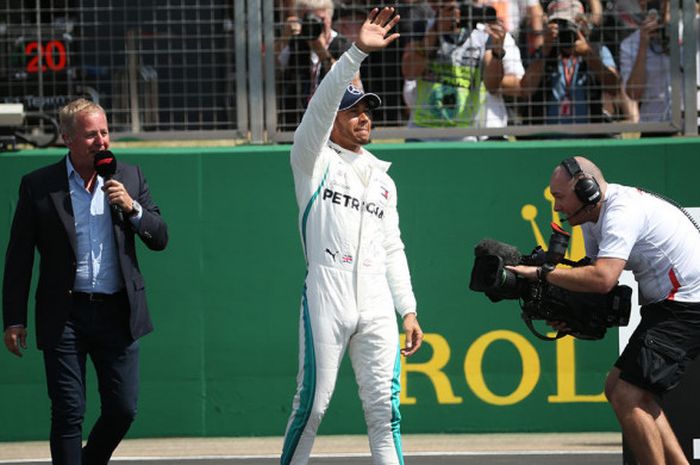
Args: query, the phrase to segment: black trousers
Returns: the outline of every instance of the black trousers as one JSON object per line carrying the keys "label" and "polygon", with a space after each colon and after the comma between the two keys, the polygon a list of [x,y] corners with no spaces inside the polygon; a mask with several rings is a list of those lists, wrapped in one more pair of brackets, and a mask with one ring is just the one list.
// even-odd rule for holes
{"label": "black trousers", "polygon": [[[51,402],[51,426],[50,443],[53,465],[106,465],[115,449],[128,430],[136,415],[139,379],[138,370],[139,341],[132,341],[128,327],[129,309],[127,298],[124,294],[102,301],[93,301],[83,298],[75,298],[72,313],[64,328],[63,336],[55,348],[43,351],[48,391]],[[101,407],[101,414],[90,432],[86,445],[82,448],[82,427],[86,403],[86,363],[88,355],[92,361],[97,377]]]}

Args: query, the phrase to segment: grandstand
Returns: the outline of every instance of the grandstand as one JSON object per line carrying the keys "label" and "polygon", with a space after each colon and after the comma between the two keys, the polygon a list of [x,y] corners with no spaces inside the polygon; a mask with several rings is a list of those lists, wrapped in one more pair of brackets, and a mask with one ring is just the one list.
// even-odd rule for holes
{"label": "grandstand", "polygon": [[[306,95],[298,95],[289,81],[297,69],[284,71],[278,52],[287,19],[297,13],[290,0],[191,0],[102,2],[95,0],[8,0],[0,13],[0,103],[23,103],[26,112],[54,115],[58,108],[74,96],[88,96],[107,108],[115,137],[128,140],[234,139],[255,143],[290,141],[296,119],[287,117],[301,109],[289,106],[289,100],[303,104]],[[635,103],[623,91],[625,79],[585,97],[596,114],[572,119],[533,116],[534,96],[506,97],[507,123],[504,127],[472,123],[429,124],[422,127],[411,126],[411,80],[401,74],[408,44],[430,34],[431,11],[426,0],[391,1],[403,17],[400,42],[363,63],[360,77],[364,86],[382,96],[385,106],[375,114],[375,140],[430,139],[476,137],[521,138],[536,137],[621,137],[640,133],[697,135],[697,23],[695,5],[672,0],[666,24],[660,30],[660,46],[666,68],[650,74],[668,75],[664,115],[640,114],[646,100],[661,97],[641,95]],[[607,47],[619,72],[625,58],[619,52],[623,40],[634,32],[646,17],[635,2],[593,1],[585,1],[587,13],[586,35],[593,48]],[[534,12],[507,10],[508,1],[490,0],[517,43],[526,72],[547,26],[528,19]],[[353,29],[371,4],[365,0],[335,0],[333,27],[352,40]],[[438,104],[449,113],[449,99]],[[532,94],[533,89],[523,89],[523,94]]]}

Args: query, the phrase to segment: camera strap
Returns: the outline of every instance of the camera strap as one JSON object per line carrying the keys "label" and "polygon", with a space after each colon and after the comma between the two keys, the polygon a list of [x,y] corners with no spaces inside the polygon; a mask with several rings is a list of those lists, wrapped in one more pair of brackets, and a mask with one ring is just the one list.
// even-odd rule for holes
{"label": "camera strap", "polygon": [[523,312],[521,316],[525,324],[531,332],[535,336],[542,340],[549,341],[554,341],[559,339],[567,335],[567,333],[563,333],[559,331],[555,337],[550,337],[541,333],[535,329],[534,325],[531,318]]}

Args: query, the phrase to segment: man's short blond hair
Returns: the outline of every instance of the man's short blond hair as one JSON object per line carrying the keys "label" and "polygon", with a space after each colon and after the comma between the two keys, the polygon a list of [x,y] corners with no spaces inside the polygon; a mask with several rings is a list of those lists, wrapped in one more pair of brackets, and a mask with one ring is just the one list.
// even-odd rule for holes
{"label": "man's short blond hair", "polygon": [[305,10],[310,10],[325,9],[329,11],[329,15],[332,17],[334,10],[334,5],[333,0],[296,0],[295,5],[297,14]]}
{"label": "man's short blond hair", "polygon": [[106,115],[105,110],[98,104],[84,98],[78,98],[65,105],[59,112],[59,118],[61,133],[67,135],[72,135],[75,125],[76,115],[83,113],[99,113]]}

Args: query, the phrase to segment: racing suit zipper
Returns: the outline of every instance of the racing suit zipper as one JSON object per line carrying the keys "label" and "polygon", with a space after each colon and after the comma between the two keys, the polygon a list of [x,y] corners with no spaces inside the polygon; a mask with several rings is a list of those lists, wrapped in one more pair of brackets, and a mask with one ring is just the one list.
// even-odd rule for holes
{"label": "racing suit zipper", "polygon": [[357,283],[355,287],[356,296],[356,303],[358,314],[363,305],[360,299],[362,294],[361,289],[361,281],[360,276],[365,251],[363,237],[364,230],[365,208],[370,185],[372,185],[373,177],[373,171],[371,167],[366,185],[361,176],[357,172],[356,174],[364,187],[362,198],[362,206],[360,209],[360,219],[357,256],[356,271],[356,276],[355,278]]}

